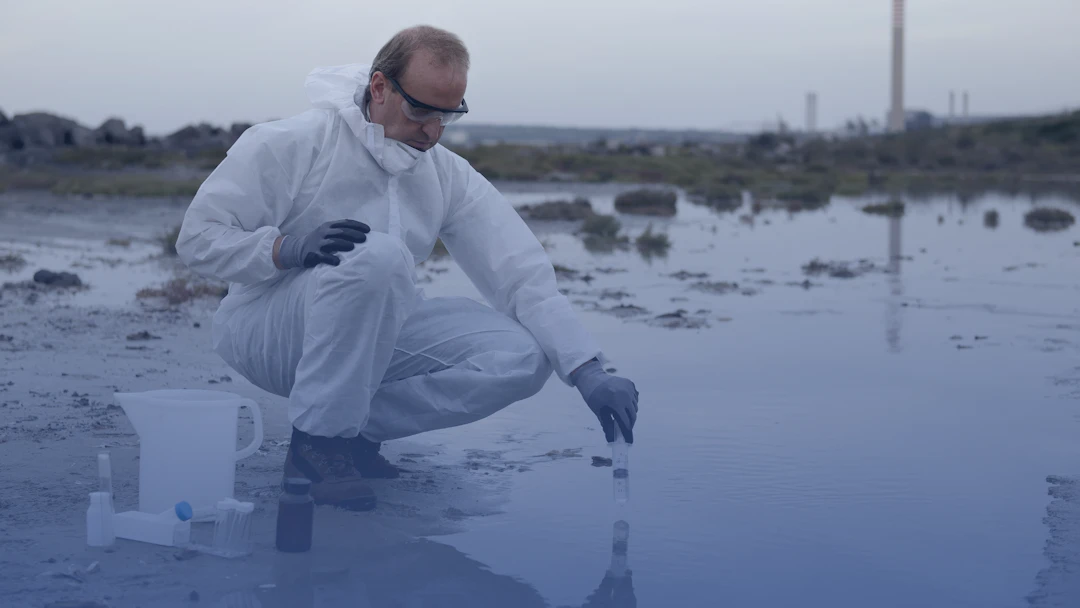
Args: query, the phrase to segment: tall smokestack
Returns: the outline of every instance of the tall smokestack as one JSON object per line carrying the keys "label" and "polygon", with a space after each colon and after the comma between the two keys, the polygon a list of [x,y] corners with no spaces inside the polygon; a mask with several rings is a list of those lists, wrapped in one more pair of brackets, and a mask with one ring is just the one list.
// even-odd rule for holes
{"label": "tall smokestack", "polygon": [[806,129],[807,133],[812,134],[817,131],[817,94],[814,92],[808,92],[806,98]]}
{"label": "tall smokestack", "polygon": [[949,96],[949,118],[951,119],[955,117],[955,91],[950,91]]}
{"label": "tall smokestack", "polygon": [[904,63],[904,0],[893,0],[893,28],[892,73],[892,103],[888,123],[889,131],[898,132],[905,130],[904,89],[903,67]]}
{"label": "tall smokestack", "polygon": [[962,108],[963,115],[966,119],[969,114],[969,99],[968,92],[964,90],[962,101]]}

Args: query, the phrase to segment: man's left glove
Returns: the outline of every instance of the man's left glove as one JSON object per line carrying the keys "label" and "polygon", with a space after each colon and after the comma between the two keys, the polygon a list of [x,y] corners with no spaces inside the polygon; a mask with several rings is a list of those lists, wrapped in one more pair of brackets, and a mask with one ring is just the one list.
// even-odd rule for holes
{"label": "man's left glove", "polygon": [[598,361],[592,360],[571,374],[570,380],[579,391],[588,406],[599,419],[607,441],[611,444],[615,439],[614,430],[617,423],[623,437],[628,444],[633,443],[633,428],[636,421],[638,406],[638,392],[634,384],[630,380],[607,373]]}

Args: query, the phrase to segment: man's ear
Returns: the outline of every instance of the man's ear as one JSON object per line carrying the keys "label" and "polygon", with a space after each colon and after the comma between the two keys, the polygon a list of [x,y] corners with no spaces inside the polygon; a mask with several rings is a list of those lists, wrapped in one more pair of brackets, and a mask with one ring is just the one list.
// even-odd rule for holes
{"label": "man's ear", "polygon": [[381,104],[385,102],[389,94],[389,83],[385,76],[380,72],[376,72],[371,79],[370,86],[372,101]]}

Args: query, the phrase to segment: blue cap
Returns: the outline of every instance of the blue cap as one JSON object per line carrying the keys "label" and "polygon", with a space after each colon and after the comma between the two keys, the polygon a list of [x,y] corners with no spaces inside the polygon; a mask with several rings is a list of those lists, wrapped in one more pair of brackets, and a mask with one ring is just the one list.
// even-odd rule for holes
{"label": "blue cap", "polygon": [[182,521],[189,521],[193,516],[193,510],[190,504],[184,500],[175,505],[175,512],[178,518]]}

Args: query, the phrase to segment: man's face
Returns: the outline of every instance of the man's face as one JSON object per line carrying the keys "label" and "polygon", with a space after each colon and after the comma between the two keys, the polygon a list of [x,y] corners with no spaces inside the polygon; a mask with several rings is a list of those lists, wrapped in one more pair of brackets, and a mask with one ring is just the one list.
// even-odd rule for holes
{"label": "man's face", "polygon": [[[369,115],[372,121],[383,126],[386,137],[399,141],[419,150],[428,150],[438,142],[445,128],[437,118],[423,123],[409,119],[402,107],[404,98],[384,74],[377,72],[372,76],[371,87],[372,98],[369,107]],[[440,65],[429,51],[421,50],[412,57],[403,74],[397,81],[403,91],[416,100],[432,106],[448,109],[458,108],[463,100],[467,83],[467,74],[461,67],[452,65]]]}

